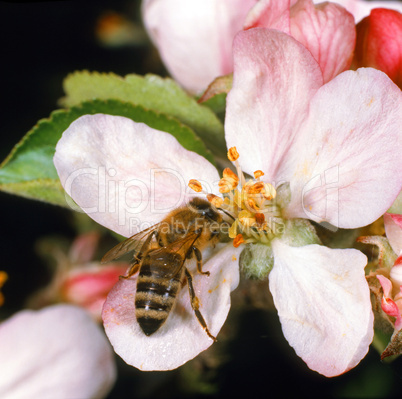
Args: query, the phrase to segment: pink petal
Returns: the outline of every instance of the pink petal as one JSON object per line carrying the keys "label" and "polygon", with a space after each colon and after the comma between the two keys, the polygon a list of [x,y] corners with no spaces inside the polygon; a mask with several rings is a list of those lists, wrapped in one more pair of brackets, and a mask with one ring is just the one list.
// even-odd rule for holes
{"label": "pink petal", "polygon": [[255,4],[257,0],[200,0],[196,1],[180,0],[149,0],[143,2],[142,8],[144,24],[162,59],[173,78],[189,91],[197,93],[205,89],[216,77],[232,73],[232,44],[235,34],[242,29],[243,22],[250,8]]}
{"label": "pink petal", "polygon": [[327,82],[344,70],[349,69],[352,59],[355,45],[356,33],[354,20],[353,16],[342,7],[332,3],[327,3],[321,4],[315,7],[311,0],[300,0],[291,8],[290,23],[290,34],[308,49],[319,64],[323,73],[324,82]]}
{"label": "pink petal", "polygon": [[103,333],[84,310],[68,305],[57,305],[45,308],[40,311],[21,311],[0,325],[0,374],[0,397],[5,398],[52,398],[56,396],[61,399],[80,398],[100,398],[106,396],[115,381],[116,373],[113,352]]}
{"label": "pink petal", "polygon": [[82,234],[77,237],[72,244],[68,254],[68,257],[71,263],[76,264],[83,264],[91,261],[94,257],[95,252],[97,248],[100,238],[100,233],[96,231],[90,231]]}
{"label": "pink petal", "polygon": [[260,0],[249,12],[245,21],[244,29],[259,27],[274,29],[290,34],[290,0],[285,0],[281,1],[275,0]]}
{"label": "pink petal", "polygon": [[[390,272],[390,277],[394,283],[398,285],[398,286],[402,286],[402,253],[396,260]],[[400,299],[402,299],[402,291],[401,293],[400,291],[398,299],[395,295],[395,300]]]}
{"label": "pink petal", "polygon": [[309,116],[300,130],[283,167],[291,168],[295,173],[291,180],[292,200],[286,212],[286,217],[306,217],[321,223],[324,219],[335,226],[345,228],[356,228],[369,224],[381,216],[391,205],[401,190],[402,184],[402,138],[401,134],[402,118],[402,94],[399,88],[382,72],[369,68],[362,68],[357,71],[347,71],[339,75],[320,89],[311,101]]}
{"label": "pink petal", "polygon": [[402,215],[388,213],[384,213],[384,222],[385,232],[391,246],[395,253],[398,255],[402,252]]}
{"label": "pink petal", "polygon": [[319,66],[306,48],[289,36],[279,31],[257,28],[238,33],[234,42],[234,70],[233,87],[227,98],[226,119],[225,124],[227,147],[236,146],[240,156],[239,161],[246,172],[251,174],[258,169],[264,171],[267,181],[289,180],[290,171],[285,170],[283,175],[278,175],[277,168],[292,142],[302,121],[307,116],[309,103],[313,95],[322,84],[322,75]]}
{"label": "pink petal", "polygon": [[[336,0],[335,2],[346,8],[349,12],[353,14],[356,22],[358,22],[366,16],[370,14],[370,11],[375,8],[384,8],[393,9],[402,12],[402,4],[398,1],[378,1],[356,0]],[[322,3],[322,0],[314,0],[314,3]]]}
{"label": "pink petal", "polygon": [[376,276],[380,283],[382,287],[384,294],[384,295],[386,298],[390,298],[392,291],[392,283],[389,279],[382,275],[378,275]]}
{"label": "pink petal", "polygon": [[76,268],[69,272],[60,288],[60,293],[63,301],[81,306],[90,312],[95,319],[100,319],[103,305],[109,292],[118,281],[120,276],[126,274],[130,264],[123,262],[117,262],[106,265],[101,265],[98,263],[88,264],[83,267]]}
{"label": "pink petal", "polygon": [[402,320],[401,311],[396,303],[391,299],[392,285],[391,281],[385,277],[381,275],[376,275],[383,289],[384,295],[381,302],[381,306],[383,311],[388,315],[396,318],[395,323],[395,329],[398,330],[402,328]]}
{"label": "pink petal", "polygon": [[[116,352],[120,356],[129,364],[143,370],[170,370],[178,367],[208,348],[214,342],[207,335],[196,318],[190,304],[190,299],[187,285],[183,287],[178,295],[175,307],[170,314],[167,320],[158,331],[150,336],[144,334],[136,321],[134,301],[136,290],[136,276],[129,279],[121,280],[110,293],[103,309],[103,317],[106,333]],[[230,245],[226,245],[205,263],[202,269],[210,271],[210,276],[201,275],[192,270],[194,288],[201,303],[200,310],[211,333],[216,336],[219,332],[226,319],[230,306],[230,292],[237,287],[239,280],[238,260],[241,249],[236,249]]]}
{"label": "pink petal", "polygon": [[142,123],[136,123],[124,117],[98,114],[82,116],[70,125],[57,144],[54,162],[62,184],[66,191],[81,208],[98,223],[126,237],[146,228],[163,219],[166,213],[185,203],[193,193],[187,186],[190,179],[195,178],[205,184],[208,192],[215,192],[211,183],[218,182],[219,176],[215,168],[203,157],[182,147],[172,135],[153,129]]}
{"label": "pink petal", "polygon": [[383,9],[374,9],[369,16],[363,19],[357,26],[357,37],[355,55],[353,64],[355,68],[370,66],[385,72],[400,88],[402,85],[402,14],[398,11]]}
{"label": "pink petal", "polygon": [[274,267],[269,276],[269,285],[280,319],[285,337],[298,355],[307,363],[308,367],[328,377],[336,376],[345,372],[357,365],[367,352],[373,336],[373,315],[371,310],[370,293],[365,279],[364,268],[368,259],[360,252],[353,249],[330,249],[324,246],[312,245],[301,247],[290,247],[277,239],[272,242],[275,260]]}

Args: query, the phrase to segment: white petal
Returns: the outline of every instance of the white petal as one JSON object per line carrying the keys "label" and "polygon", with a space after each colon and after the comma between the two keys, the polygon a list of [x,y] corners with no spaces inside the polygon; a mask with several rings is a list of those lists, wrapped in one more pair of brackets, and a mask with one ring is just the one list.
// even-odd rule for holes
{"label": "white petal", "polygon": [[148,0],[143,2],[142,10],[144,23],[167,68],[174,78],[189,91],[196,93],[206,89],[209,84],[217,77],[231,73],[233,68],[232,59],[232,42],[236,33],[241,30],[245,18],[250,8],[255,4],[256,0]]}
{"label": "white petal", "polygon": [[[121,280],[110,293],[103,309],[103,315],[105,330],[116,352],[129,364],[143,370],[170,370],[178,367],[208,348],[214,342],[207,335],[196,318],[190,304],[188,285],[184,286],[177,297],[177,301],[167,320],[158,331],[150,336],[146,336],[139,327],[135,317],[134,299],[136,291],[136,277]],[[239,280],[238,260],[241,249],[236,249],[229,245],[224,245],[222,249],[210,258],[203,266],[204,271],[210,271],[210,276],[201,275],[193,272],[193,285],[200,302],[200,310],[212,335],[217,335],[226,319],[230,306],[230,292],[237,287]]]}
{"label": "white petal", "polygon": [[187,186],[190,179],[197,179],[204,184],[207,191],[213,192],[212,183],[217,183],[220,177],[213,165],[200,155],[184,149],[172,135],[151,128],[144,124],[135,122],[125,117],[98,114],[82,116],[70,125],[57,144],[54,162],[62,184],[66,191],[89,216],[102,225],[122,235],[127,237],[158,222],[170,211],[185,203],[193,193]]}
{"label": "white petal", "polygon": [[280,319],[284,334],[289,343],[310,368],[328,377],[339,375],[356,366],[366,354],[373,337],[373,316],[371,308],[369,289],[365,279],[364,268],[368,260],[362,253],[354,249],[330,249],[324,246],[312,245],[301,247],[290,247],[277,239],[272,242],[275,260],[274,267],[269,276],[269,284]]}
{"label": "white petal", "polygon": [[41,398],[57,399],[86,398],[100,398],[106,396],[115,381],[116,373],[113,352],[104,334],[91,318],[88,313],[79,308],[68,305],[57,305],[45,308],[40,311],[21,311],[0,325],[0,397],[10,399]]}
{"label": "white petal", "polygon": [[401,190],[402,184],[402,137],[401,133],[402,119],[402,92],[384,73],[371,68],[362,68],[356,71],[347,71],[339,75],[318,90],[311,102],[309,116],[299,131],[291,148],[288,160],[293,159],[295,163],[292,167],[289,162],[286,167],[291,167],[294,172],[291,182],[292,200],[286,211],[287,218],[304,217],[320,222],[324,220],[335,226],[343,228],[356,228],[370,224],[387,211]]}

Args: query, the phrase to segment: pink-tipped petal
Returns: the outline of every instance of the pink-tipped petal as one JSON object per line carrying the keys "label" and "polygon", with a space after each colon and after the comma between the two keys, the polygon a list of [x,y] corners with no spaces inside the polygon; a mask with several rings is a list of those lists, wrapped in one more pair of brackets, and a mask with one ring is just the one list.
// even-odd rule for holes
{"label": "pink-tipped petal", "polygon": [[233,87],[227,98],[225,129],[228,148],[236,146],[240,156],[239,161],[244,170],[251,174],[258,169],[264,171],[267,181],[279,180],[289,178],[290,171],[285,169],[283,175],[278,175],[277,169],[293,140],[303,119],[307,117],[310,100],[322,83],[322,74],[320,68],[307,49],[290,36],[278,31],[258,28],[240,32],[236,37],[234,43],[234,70]]}
{"label": "pink-tipped petal", "polygon": [[[394,283],[398,285],[398,286],[402,286],[402,253],[396,260],[393,267],[391,269],[390,273],[390,277]],[[398,298],[396,296],[394,300],[398,300],[402,299],[402,292],[400,292]]]}
{"label": "pink-tipped petal", "polygon": [[400,87],[402,87],[402,14],[394,10],[390,10],[381,8],[372,10],[370,15],[362,20],[357,26],[357,37],[355,54],[353,64],[354,68],[363,67],[373,67],[384,72]]}
{"label": "pink-tipped petal", "polygon": [[[103,317],[106,333],[116,352],[120,356],[129,364],[145,371],[154,370],[170,370],[178,367],[190,360],[209,347],[214,342],[207,335],[198,321],[191,307],[188,285],[183,286],[176,299],[176,303],[167,320],[158,331],[149,336],[145,335],[136,321],[134,301],[136,290],[136,276],[129,279],[124,279],[117,283],[110,293],[103,309]],[[194,289],[200,301],[200,310],[211,333],[216,337],[226,319],[230,306],[230,292],[237,287],[239,280],[238,260],[241,249],[235,249],[230,245],[226,245],[214,254],[203,266],[203,271],[210,271],[210,277],[192,272]]]}
{"label": "pink-tipped petal", "polygon": [[385,213],[383,217],[384,219],[384,223],[386,235],[392,248],[397,255],[401,254],[402,250],[402,215],[395,214]]}
{"label": "pink-tipped petal", "polygon": [[0,324],[0,374],[0,397],[12,399],[29,398],[52,398],[56,397],[61,399],[82,398],[100,398],[105,397],[111,388],[116,378],[116,372],[113,352],[103,332],[84,310],[70,305],[56,305],[37,311],[22,311]]}
{"label": "pink-tipped petal", "polygon": [[183,87],[192,92],[196,93],[206,89],[209,84],[217,77],[231,73],[233,68],[232,59],[232,42],[236,33],[241,30],[246,16],[251,7],[255,4],[257,0],[149,0],[143,2],[142,10],[144,23],[147,30],[159,52],[164,63],[171,74]]}
{"label": "pink-tipped petal", "polygon": [[204,158],[193,152],[184,149],[172,135],[153,129],[142,123],[137,123],[125,117],[98,114],[82,116],[70,125],[56,146],[54,162],[62,184],[66,191],[81,208],[98,223],[122,235],[127,237],[152,225],[161,220],[167,213],[188,201],[189,195],[193,195],[188,187],[189,180],[195,178],[208,185],[205,189],[213,193],[212,183],[219,181],[218,171]]}
{"label": "pink-tipped petal", "polygon": [[269,285],[279,316],[285,337],[298,355],[307,363],[308,367],[328,377],[336,376],[345,372],[357,365],[366,354],[373,337],[373,316],[371,308],[369,288],[365,279],[364,268],[368,260],[362,253],[354,249],[330,249],[324,246],[312,245],[301,247],[290,247],[277,239],[272,242],[275,260],[274,267],[269,276]]}
{"label": "pink-tipped petal", "polygon": [[[402,327],[402,310],[398,306],[398,304],[394,301],[399,302],[400,293],[399,292],[393,301],[391,298],[393,286],[391,281],[382,275],[377,275],[377,279],[379,280],[381,285],[383,289],[384,294],[381,302],[381,306],[383,311],[390,316],[395,317],[395,329],[399,331]],[[392,274],[392,270],[395,266],[391,270],[391,277],[394,281]]]}
{"label": "pink-tipped petal", "polygon": [[352,60],[355,45],[356,33],[355,25],[353,16],[342,7],[333,3],[326,3],[314,6],[311,0],[300,0],[291,8],[290,21],[290,34],[308,49],[319,64],[322,70],[324,82],[327,82],[343,71],[349,68]]}
{"label": "pink-tipped petal", "polygon": [[82,267],[76,267],[69,272],[60,287],[60,294],[63,301],[68,303],[75,304],[84,308],[97,320],[101,319],[102,308],[107,296],[109,292],[119,279],[119,276],[124,275],[129,268],[129,264],[125,262],[117,262],[106,265],[101,265],[95,262],[89,265],[89,263]]}
{"label": "pink-tipped petal", "polygon": [[248,29],[258,27],[281,30],[280,31],[290,34],[290,0],[285,0],[281,1],[275,0],[260,0],[249,12],[245,21],[244,29]]}
{"label": "pink-tipped petal", "polygon": [[291,180],[292,200],[286,211],[286,217],[305,217],[319,222],[326,221],[337,227],[348,228],[355,228],[367,225],[380,217],[392,204],[402,187],[402,138],[401,134],[402,118],[402,94],[399,88],[382,72],[369,68],[362,68],[357,71],[347,71],[339,75],[320,89],[311,101],[309,117],[299,132],[288,156],[296,164],[291,168],[295,172]]}
{"label": "pink-tipped petal", "polygon": [[390,298],[392,290],[392,283],[389,279],[382,275],[378,275],[376,276],[380,283],[382,287],[384,295],[386,298]]}

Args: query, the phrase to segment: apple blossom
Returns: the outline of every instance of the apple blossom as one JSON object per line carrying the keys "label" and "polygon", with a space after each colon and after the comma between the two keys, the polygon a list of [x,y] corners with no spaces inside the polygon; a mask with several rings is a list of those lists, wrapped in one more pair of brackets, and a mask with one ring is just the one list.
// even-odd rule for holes
{"label": "apple blossom", "polygon": [[116,372],[113,352],[104,334],[85,311],[77,307],[69,305],[54,305],[38,311],[22,310],[0,324],[0,371],[1,375],[0,384],[0,397],[5,398],[77,398],[101,398],[107,395],[114,383],[116,376]]}
{"label": "apple blossom", "polygon": [[354,68],[369,66],[380,70],[384,72],[400,87],[402,87],[402,14],[398,11],[380,8],[378,9],[373,9],[368,17],[364,18],[357,26],[357,37],[355,53],[353,63]]}
{"label": "apple blossom", "polygon": [[[372,223],[387,210],[401,190],[402,144],[400,132],[402,113],[402,94],[384,73],[370,68],[344,72],[324,85],[320,66],[308,50],[293,38],[279,31],[255,28],[238,33],[234,42],[234,69],[233,88],[227,98],[225,129],[230,161],[234,162],[238,174],[225,170],[223,179],[205,158],[186,150],[170,135],[122,117],[106,115],[86,115],[73,122],[63,135],[57,146],[54,162],[63,186],[76,203],[96,221],[124,236],[130,236],[163,219],[169,211],[188,202],[191,196],[205,195],[215,205],[234,216],[228,236],[235,238],[232,243],[221,244],[205,254],[203,270],[210,270],[210,276],[195,274],[194,283],[200,302],[200,309],[212,334],[216,336],[225,320],[230,306],[230,293],[239,283],[239,255],[245,247],[257,263],[266,263],[265,277],[269,272],[269,285],[286,339],[308,366],[326,376],[338,375],[356,366],[365,355],[373,336],[373,315],[364,270],[368,259],[356,249],[330,249],[318,243],[305,218],[343,228],[356,228]],[[103,316],[106,332],[116,351],[126,362],[143,370],[167,370],[180,366],[213,343],[194,317],[186,286],[181,290],[176,308],[159,331],[148,337],[143,334],[135,319],[134,298],[136,287],[136,276],[117,282],[105,303]],[[253,246],[264,246],[267,259],[257,259]],[[186,185],[195,179],[203,189],[193,194]],[[255,178],[247,179],[243,171]]]}
{"label": "apple blossom", "polygon": [[95,320],[100,321],[101,317],[102,308],[108,294],[111,289],[118,280],[120,275],[124,275],[129,267],[129,262],[113,262],[103,265],[98,261],[94,261],[93,258],[99,239],[99,234],[95,232],[89,232],[78,236],[73,242],[67,254],[60,248],[53,244],[50,247],[45,239],[38,247],[42,247],[47,256],[52,255],[56,264],[52,279],[49,285],[35,293],[28,301],[29,307],[35,308],[41,308],[48,305],[61,302],[68,303],[80,306],[86,309],[92,316]]}
{"label": "apple blossom", "polygon": [[338,4],[326,3],[315,6],[311,0],[259,0],[204,0],[200,1],[174,0],[144,0],[142,8],[144,24],[153,42],[158,49],[165,65],[175,80],[192,93],[200,93],[216,78],[233,72],[232,46],[233,38],[238,31],[255,27],[262,27],[281,30],[292,35],[309,49],[322,68],[325,82],[330,80],[339,73],[349,68],[352,58],[355,42],[355,26],[353,16]]}

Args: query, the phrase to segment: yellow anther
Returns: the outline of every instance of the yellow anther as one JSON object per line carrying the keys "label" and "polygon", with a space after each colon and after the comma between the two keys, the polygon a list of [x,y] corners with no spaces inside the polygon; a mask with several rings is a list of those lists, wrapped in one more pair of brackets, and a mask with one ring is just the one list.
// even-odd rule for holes
{"label": "yellow anther", "polygon": [[263,225],[265,222],[265,215],[262,213],[256,213],[254,216],[256,221],[259,226],[263,226]]}
{"label": "yellow anther", "polygon": [[[0,288],[2,287],[8,278],[8,276],[6,272],[2,271],[0,271]],[[2,306],[4,302],[4,297],[2,293],[0,291],[0,306]]]}
{"label": "yellow anther", "polygon": [[248,198],[245,202],[246,202],[247,208],[250,210],[257,211],[258,213],[259,209],[259,208],[256,203],[253,199]]}
{"label": "yellow anther", "polygon": [[225,168],[223,171],[223,177],[229,180],[233,180],[234,183],[235,181],[235,187],[237,186],[239,179],[237,175],[230,169],[229,168]]}
{"label": "yellow anther", "polygon": [[256,180],[257,179],[265,174],[260,170],[258,170],[254,172],[254,176]]}
{"label": "yellow anther", "polygon": [[270,200],[276,197],[276,191],[274,187],[270,184],[266,183],[264,183],[264,189],[262,192],[263,196],[268,200]]}
{"label": "yellow anther", "polygon": [[242,221],[242,219],[254,217],[254,213],[249,211],[249,210],[244,209],[240,211],[238,215],[239,220]]}
{"label": "yellow anther", "polygon": [[252,213],[247,210],[244,210],[243,208],[243,210],[239,212],[238,219],[242,226],[246,228],[252,227],[256,222],[256,220],[254,216],[254,213]]}
{"label": "yellow anther", "polygon": [[237,187],[239,181],[238,177],[233,171],[228,168],[225,168],[223,172],[223,178],[218,182],[220,189],[218,190],[222,193],[226,193],[233,190]]}
{"label": "yellow anther", "polygon": [[191,179],[188,184],[189,187],[196,192],[200,192],[202,191],[202,187],[201,183],[197,180],[195,179]]}
{"label": "yellow anther", "polygon": [[264,191],[265,187],[264,186],[265,183],[261,182],[257,182],[250,186],[247,186],[246,191],[250,194],[258,194]]}
{"label": "yellow anther", "polygon": [[235,162],[239,157],[239,153],[237,151],[236,147],[231,147],[228,152],[227,155],[229,160],[233,162]]}
{"label": "yellow anther", "polygon": [[222,193],[227,193],[231,191],[231,189],[229,185],[227,185],[225,181],[221,180],[218,184],[219,184],[219,192]]}
{"label": "yellow anther", "polygon": [[234,223],[233,223],[229,229],[229,238],[235,238],[237,235],[238,219],[236,219]]}
{"label": "yellow anther", "polygon": [[224,200],[220,197],[217,196],[213,194],[208,194],[207,196],[207,200],[213,205],[218,208],[220,208],[224,202]]}
{"label": "yellow anther", "polygon": [[243,242],[244,244],[244,239],[242,235],[243,234],[239,234],[234,238],[233,242],[233,246],[236,248],[239,247]]}

